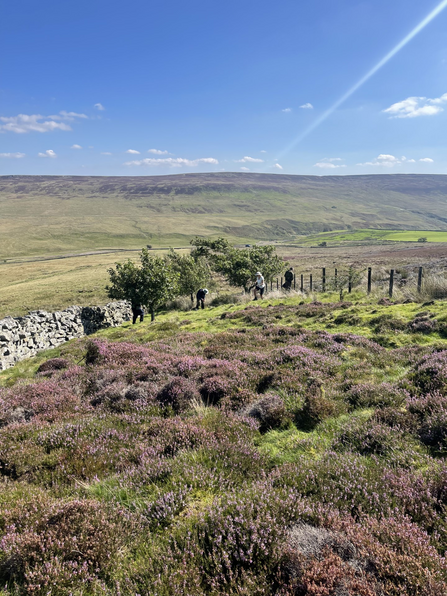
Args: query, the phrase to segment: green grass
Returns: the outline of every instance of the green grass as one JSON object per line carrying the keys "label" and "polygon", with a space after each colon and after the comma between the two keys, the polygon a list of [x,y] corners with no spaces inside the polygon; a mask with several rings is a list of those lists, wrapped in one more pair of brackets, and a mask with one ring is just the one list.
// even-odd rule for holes
{"label": "green grass", "polygon": [[371,244],[387,242],[418,242],[419,238],[426,237],[428,242],[447,242],[447,231],[421,230],[388,230],[361,229],[348,231],[342,230],[310,235],[298,241],[304,245],[316,245],[322,242],[327,242],[328,246],[351,243],[358,243]]}

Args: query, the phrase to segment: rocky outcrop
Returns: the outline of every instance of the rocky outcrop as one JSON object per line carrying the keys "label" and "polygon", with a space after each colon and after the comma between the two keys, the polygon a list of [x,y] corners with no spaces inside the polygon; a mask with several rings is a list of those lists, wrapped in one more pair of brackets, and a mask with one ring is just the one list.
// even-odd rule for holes
{"label": "rocky outcrop", "polygon": [[0,321],[0,370],[4,370],[13,366],[18,361],[34,356],[40,351],[56,347],[71,339],[91,334],[101,329],[118,326],[132,318],[130,304],[124,301],[110,303],[104,306],[90,307],[74,306],[61,311],[51,313],[44,311],[32,311],[26,316],[17,318],[7,317]]}

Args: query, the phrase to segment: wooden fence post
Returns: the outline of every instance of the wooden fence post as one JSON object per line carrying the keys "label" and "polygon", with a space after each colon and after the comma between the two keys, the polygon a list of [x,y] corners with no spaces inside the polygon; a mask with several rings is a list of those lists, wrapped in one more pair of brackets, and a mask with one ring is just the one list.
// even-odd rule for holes
{"label": "wooden fence post", "polygon": [[389,296],[391,299],[393,295],[394,279],[394,269],[391,269],[390,271],[389,284]]}
{"label": "wooden fence post", "polygon": [[300,285],[300,291],[303,292],[304,292],[304,276],[305,275],[301,274]]}
{"label": "wooden fence post", "polygon": [[276,281],[277,287],[277,291],[279,288],[279,282],[278,277]]}
{"label": "wooden fence post", "polygon": [[417,289],[418,293],[421,293],[422,289],[422,283],[423,271],[423,267],[419,267],[418,276]]}
{"label": "wooden fence post", "polygon": [[271,279],[270,288],[271,292],[273,289],[273,279]]}
{"label": "wooden fence post", "polygon": [[322,291],[325,292],[326,290],[326,269],[324,268],[322,268]]}
{"label": "wooden fence post", "polygon": [[368,267],[367,289],[367,293],[370,294],[371,292],[371,285],[372,271],[371,267]]}
{"label": "wooden fence post", "polygon": [[283,279],[281,276],[281,289],[283,286]]}
{"label": "wooden fence post", "polygon": [[313,289],[313,285],[312,274],[310,274],[310,289],[311,293]]}
{"label": "wooden fence post", "polygon": [[295,291],[296,288],[296,276],[294,273],[293,280],[293,287]]}
{"label": "wooden fence post", "polygon": [[348,283],[348,293],[350,294],[352,290],[352,273],[350,268],[349,272]]}

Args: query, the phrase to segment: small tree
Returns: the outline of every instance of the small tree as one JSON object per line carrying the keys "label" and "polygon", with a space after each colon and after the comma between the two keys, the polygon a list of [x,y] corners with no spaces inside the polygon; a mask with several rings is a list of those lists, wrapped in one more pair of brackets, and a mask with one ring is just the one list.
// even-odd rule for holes
{"label": "small tree", "polygon": [[256,272],[261,271],[266,281],[270,281],[284,269],[289,264],[281,259],[277,254],[274,246],[256,246],[240,249],[231,247],[225,239],[210,240],[195,238],[191,242],[196,248],[191,254],[196,258],[203,256],[207,257],[213,270],[223,275],[231,286],[242,287],[247,292]]}
{"label": "small tree", "polygon": [[427,242],[427,237],[422,237],[418,239],[418,242],[423,243]]}
{"label": "small tree", "polygon": [[140,255],[141,267],[129,260],[124,263],[117,263],[115,268],[108,269],[111,284],[106,287],[109,297],[113,299],[129,300],[134,308],[141,304],[147,308],[151,315],[151,321],[155,320],[155,312],[170,298],[175,294],[177,275],[172,269],[168,261],[163,258],[149,255],[147,249],[143,249]]}
{"label": "small tree", "polygon": [[168,259],[171,265],[172,269],[177,275],[177,293],[182,296],[190,294],[191,302],[194,302],[194,293],[200,288],[206,287],[209,283],[211,279],[211,269],[205,256],[196,256],[196,258],[190,255],[180,255],[171,249],[168,255]]}

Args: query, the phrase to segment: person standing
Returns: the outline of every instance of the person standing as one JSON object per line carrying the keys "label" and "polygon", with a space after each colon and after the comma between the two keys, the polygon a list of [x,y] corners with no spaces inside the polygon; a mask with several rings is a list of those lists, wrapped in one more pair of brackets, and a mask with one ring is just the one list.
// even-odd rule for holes
{"label": "person standing", "polygon": [[256,281],[254,291],[254,300],[255,300],[259,299],[257,297],[258,291],[262,300],[265,291],[265,283],[264,278],[259,270],[256,274]]}
{"label": "person standing", "polygon": [[291,290],[294,277],[293,271],[293,267],[290,267],[288,271],[286,271],[285,276],[285,283],[283,284],[283,288],[288,291],[290,291]]}
{"label": "person standing", "polygon": [[208,290],[205,288],[201,289],[199,289],[196,296],[197,300],[196,310],[198,310],[200,306],[203,310],[205,307],[205,300],[207,293],[208,295]]}

